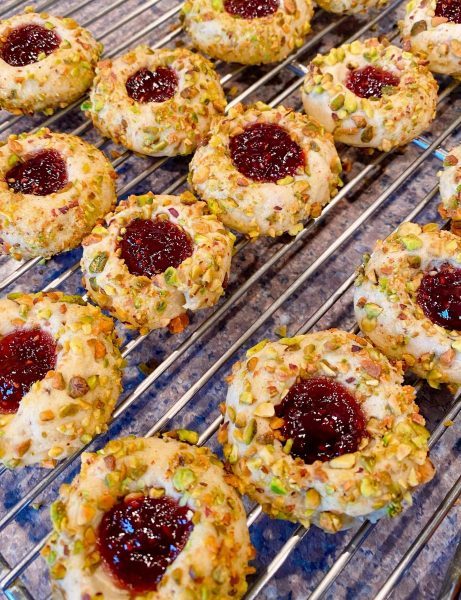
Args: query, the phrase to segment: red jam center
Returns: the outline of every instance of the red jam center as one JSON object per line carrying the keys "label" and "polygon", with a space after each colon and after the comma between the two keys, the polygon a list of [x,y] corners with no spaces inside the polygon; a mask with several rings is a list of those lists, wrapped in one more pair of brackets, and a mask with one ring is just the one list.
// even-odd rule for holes
{"label": "red jam center", "polygon": [[125,262],[131,274],[141,276],[151,277],[164,272],[170,267],[176,268],[185,260],[192,255],[193,249],[192,241],[187,233],[169,220],[156,219],[152,220],[135,219],[126,227],[126,231],[120,243],[121,249],[121,256]]}
{"label": "red jam center", "polygon": [[382,96],[384,87],[394,87],[398,86],[400,81],[398,77],[390,72],[373,66],[368,66],[363,68],[352,70],[348,75],[346,82],[346,87],[356,95],[363,98],[381,98]]}
{"label": "red jam center", "polygon": [[134,100],[141,103],[156,102],[164,102],[170,99],[175,95],[178,84],[178,77],[173,69],[166,67],[159,67],[153,72],[145,68],[141,69],[126,80],[126,89],[129,96]]}
{"label": "red jam center", "polygon": [[59,152],[52,150],[44,150],[32,156],[24,162],[17,164],[6,173],[5,179],[10,189],[17,193],[31,194],[36,195],[43,196],[57,192],[63,188],[68,182],[66,163]]}
{"label": "red jam center", "polygon": [[423,276],[417,295],[417,301],[423,310],[424,314],[434,323],[447,329],[461,331],[461,269],[454,268],[450,264],[446,263],[441,266],[439,270],[435,270],[428,272]]}
{"label": "red jam center", "polygon": [[436,4],[435,12],[435,16],[439,17],[443,17],[447,18],[449,22],[461,24],[461,4],[460,0],[438,0]]}
{"label": "red jam center", "polygon": [[273,14],[279,9],[279,0],[225,0],[224,5],[225,9],[229,14],[246,19],[262,18]]}
{"label": "red jam center", "polygon": [[276,409],[277,416],[283,418],[285,422],[280,431],[285,440],[292,439],[293,443],[290,453],[294,456],[301,458],[305,463],[310,464],[317,460],[326,461],[338,456],[356,451],[363,437],[367,436],[365,417],[359,404],[344,386],[329,378],[318,377],[302,380],[291,387],[288,393]]}
{"label": "red jam center", "polygon": [[193,511],[188,506],[181,506],[174,500],[166,496],[156,498],[144,497],[121,502],[105,513],[99,526],[98,545],[102,558],[119,585],[135,593],[140,593],[155,590],[168,566],[175,560],[186,544],[194,526],[192,522]]}
{"label": "red jam center", "polygon": [[38,328],[18,330],[7,335],[0,339],[0,414],[17,412],[22,397],[27,394],[32,384],[44,378],[48,371],[53,370],[56,364],[56,344],[50,335]]}
{"label": "red jam center", "polygon": [[42,55],[47,56],[56,50],[60,45],[61,41],[57,34],[53,31],[39,25],[34,24],[30,24],[16,28],[11,31],[2,45],[1,50],[1,58],[10,65],[16,67],[22,67],[37,62]]}
{"label": "red jam center", "polygon": [[263,182],[275,182],[288,176],[293,176],[299,168],[304,166],[305,162],[304,152],[296,142],[292,140],[286,130],[277,125],[262,123],[256,123],[245,128],[242,133],[231,137],[229,147],[232,161],[240,173],[253,180]]}

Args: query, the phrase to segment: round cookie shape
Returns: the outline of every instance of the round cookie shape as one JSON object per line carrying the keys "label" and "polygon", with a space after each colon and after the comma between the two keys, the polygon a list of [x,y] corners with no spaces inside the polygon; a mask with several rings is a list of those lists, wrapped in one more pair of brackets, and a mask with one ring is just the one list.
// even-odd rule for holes
{"label": "round cookie shape", "polygon": [[418,0],[411,0],[407,3],[404,19],[398,22],[405,49],[418,55],[425,60],[432,72],[461,77],[461,21],[448,12],[444,15],[444,4],[450,5],[440,0],[429,0],[425,2]]}
{"label": "round cookie shape", "polygon": [[[305,110],[333,135],[335,140],[353,146],[374,148],[385,151],[407,144],[425,130],[435,117],[438,85],[432,75],[419,59],[395,46],[383,43],[374,37],[363,42],[357,41],[332,49],[327,55],[318,55],[310,64],[303,84],[302,95]],[[366,87],[366,82],[371,82],[370,88]]]}
{"label": "round cookie shape", "polygon": [[[99,308],[87,304],[78,296],[69,296],[59,292],[28,294],[18,292],[0,300],[2,319],[0,325],[0,343],[2,350],[0,361],[0,377],[5,395],[0,404],[0,460],[8,469],[37,464],[52,468],[57,461],[69,456],[105,429],[121,390],[122,361],[112,319],[103,315]],[[29,371],[21,363],[24,359],[32,363],[31,370],[46,363],[50,370],[43,369],[34,383],[30,377],[18,406],[7,409],[9,387],[16,387]],[[48,350],[50,354],[44,362],[43,353]],[[7,354],[8,349],[15,353],[12,357]]]}
{"label": "round cookie shape", "polygon": [[461,198],[461,146],[457,146],[449,152],[444,161],[443,170],[438,173],[439,179],[439,188],[441,199],[441,203],[439,206],[439,212],[444,219],[452,219],[452,230],[454,233],[459,231],[461,219],[461,208],[460,204]]}
{"label": "round cookie shape", "polygon": [[[319,215],[324,207],[336,193],[340,180],[341,164],[331,136],[313,120],[306,116],[281,106],[273,109],[261,102],[249,108],[239,105],[232,109],[226,117],[214,124],[207,143],[198,148],[190,164],[189,182],[196,193],[208,203],[210,211],[217,215],[226,226],[253,237],[262,235],[277,236],[287,232],[295,236],[303,227],[303,221]],[[255,127],[263,130],[263,136],[258,139],[258,146],[254,149]],[[281,179],[275,181],[272,175],[280,172]],[[233,147],[238,144],[238,154]],[[269,173],[269,177],[264,178],[264,173]]]}
{"label": "round cookie shape", "polygon": [[[240,490],[262,505],[264,511],[273,517],[302,523],[307,528],[313,523],[328,532],[334,532],[354,526],[366,519],[374,521],[386,515],[394,516],[411,503],[411,490],[433,477],[433,467],[428,457],[428,432],[414,400],[416,391],[409,386],[402,386],[403,377],[399,366],[395,367],[363,338],[334,329],[272,342],[265,340],[248,351],[245,358],[233,366],[226,402],[225,422],[219,434],[225,456],[240,483]],[[317,447],[306,452],[295,448],[306,441],[316,440]],[[314,394],[299,394],[298,386],[314,389]],[[288,397],[292,414],[284,405]]]}
{"label": "round cookie shape", "polygon": [[55,596],[71,600],[89,597],[128,599],[133,596],[129,589],[122,587],[102,560],[98,549],[103,519],[115,505],[122,503],[162,501],[189,508],[187,518],[192,521],[186,545],[166,568],[160,580],[151,590],[137,593],[135,598],[157,600],[202,598],[241,599],[247,588],[245,577],[251,570],[247,563],[253,556],[243,505],[236,492],[230,485],[219,460],[207,448],[192,446],[168,437],[146,439],[130,437],[110,441],[100,452],[83,454],[81,471],[71,484],[62,486],[59,499],[53,504],[51,510],[54,532],[43,553],[49,563]]}
{"label": "round cookie shape", "polygon": [[146,46],[140,46],[113,60],[104,60],[98,64],[97,73],[90,95],[90,100],[82,104],[82,108],[101,134],[137,153],[153,156],[167,156],[186,155],[192,153],[208,131],[213,118],[223,113],[227,102],[218,77],[211,62],[200,55],[185,49],[151,49]]}
{"label": "round cookie shape", "polygon": [[311,0],[275,0],[265,3],[252,0],[244,2],[236,0],[186,0],[182,12],[185,28],[195,45],[203,52],[216,59],[250,65],[264,64],[282,61],[294,50],[300,47],[311,28],[310,24],[313,14],[313,8]]}
{"label": "round cookie shape", "polygon": [[7,254],[18,260],[41,256],[48,258],[61,252],[75,248],[102,217],[112,209],[116,202],[115,172],[109,161],[101,151],[80,138],[69,134],[56,133],[44,128],[33,134],[12,135],[0,147],[0,246],[2,253]]}
{"label": "round cookie shape", "polygon": [[27,12],[4,20],[0,24],[0,108],[15,114],[41,112],[51,114],[55,109],[67,106],[84,94],[93,81],[96,64],[102,52],[102,45],[95,40],[89,31],[79,26],[77,22],[70,18],[61,18],[42,13]]}
{"label": "round cookie shape", "polygon": [[[407,367],[417,375],[426,379],[431,386],[437,388],[441,382],[459,385],[461,381],[461,331],[441,326],[426,314],[423,306],[428,304],[420,295],[425,277],[445,275],[448,267],[453,270],[461,269],[461,241],[458,236],[440,229],[434,224],[428,224],[422,227],[416,223],[405,222],[384,241],[378,241],[371,256],[366,258],[359,271],[354,298],[355,311],[358,324],[367,337],[390,358],[405,361]],[[459,287],[453,299],[447,299],[443,289],[435,290],[431,303],[434,310],[440,307],[439,323],[443,323],[444,310],[450,328],[453,322],[450,313],[456,316]],[[452,285],[450,276],[446,283]]]}
{"label": "round cookie shape", "polygon": [[382,9],[388,4],[388,0],[321,0],[317,2],[318,6],[328,12],[336,14],[347,15],[366,14],[368,10],[375,9]]}
{"label": "round cookie shape", "polygon": [[[181,320],[186,319],[187,310],[194,311],[214,305],[224,292],[229,276],[234,238],[214,215],[208,214],[205,203],[199,201],[188,192],[179,196],[155,195],[150,192],[141,196],[132,196],[118,205],[114,214],[107,215],[105,225],[97,226],[83,243],[84,249],[81,264],[86,288],[90,297],[103,308],[108,310],[121,321],[145,333],[151,330],[168,326],[175,331]],[[152,235],[161,235],[165,241],[162,247],[155,249],[157,264],[152,265],[148,255],[142,248],[152,239]],[[131,254],[130,243],[145,225],[146,231],[141,232],[145,241],[141,241]],[[151,234],[150,229],[155,226],[157,233]]]}

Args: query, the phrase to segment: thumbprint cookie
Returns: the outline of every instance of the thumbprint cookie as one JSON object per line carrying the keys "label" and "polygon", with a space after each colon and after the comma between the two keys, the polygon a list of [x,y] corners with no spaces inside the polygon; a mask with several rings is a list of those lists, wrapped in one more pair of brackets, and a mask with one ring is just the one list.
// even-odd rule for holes
{"label": "thumbprint cookie", "polygon": [[300,47],[311,28],[310,24],[313,14],[312,0],[267,0],[263,2],[259,0],[186,0],[182,12],[182,16],[186,30],[195,45],[203,52],[216,59],[250,65],[278,62],[284,59],[294,50]]}
{"label": "thumbprint cookie", "polygon": [[28,294],[18,292],[0,300],[1,319],[0,324],[0,461],[9,468],[38,464],[52,468],[57,461],[70,455],[105,430],[121,390],[121,372],[122,362],[112,319],[103,315],[99,308],[86,304],[79,296],[69,296],[59,292]]}
{"label": "thumbprint cookie", "polygon": [[405,18],[399,24],[404,43],[406,49],[422,57],[427,63],[431,71],[460,78],[461,74],[461,6],[457,0],[411,0],[406,6]]}
{"label": "thumbprint cookie", "polygon": [[95,68],[103,47],[95,40],[89,31],[81,27],[73,19],[56,17],[43,13],[27,12],[14,16],[0,22],[0,107],[15,114],[41,112],[51,114],[55,109],[67,106],[84,94],[91,84],[95,75]]}
{"label": "thumbprint cookie", "polygon": [[207,202],[210,210],[220,218],[225,225],[251,237],[257,237],[261,235],[277,236],[286,232],[295,235],[301,230],[306,219],[320,215],[322,209],[336,193],[340,180],[341,164],[331,136],[313,120],[306,116],[281,106],[273,109],[261,102],[249,108],[239,105],[232,109],[227,117],[215,122],[207,142],[198,149],[190,164],[189,182],[196,193]]}
{"label": "thumbprint cookie", "polygon": [[305,111],[333,134],[335,140],[353,146],[373,148],[386,151],[408,143],[428,128],[435,116],[438,86],[432,74],[418,58],[393,45],[372,38],[362,42],[358,40],[333,49],[327,55],[319,55],[309,64],[302,90],[302,95]]}
{"label": "thumbprint cookie", "polygon": [[110,441],[100,452],[83,454],[80,474],[69,484],[61,487],[59,499],[52,505],[51,514],[54,530],[50,540],[42,553],[48,562],[53,583],[54,597],[70,600],[97,598],[115,600],[133,598],[141,600],[241,599],[247,589],[246,576],[251,570],[247,563],[253,556],[243,505],[217,458],[207,448],[192,446],[168,437],[144,439],[130,437]]}
{"label": "thumbprint cookie", "polygon": [[354,301],[357,320],[361,329],[368,338],[390,358],[404,361],[415,374],[426,379],[431,386],[436,388],[442,383],[461,384],[461,238],[447,231],[441,230],[434,224],[420,225],[406,221],[384,241],[378,241],[371,256],[366,256],[357,278]]}
{"label": "thumbprint cookie", "polygon": [[97,226],[83,242],[84,250],[81,264],[84,276],[84,283],[91,298],[103,308],[108,310],[121,321],[145,333],[153,329],[169,326],[172,331],[181,330],[181,322],[187,323],[187,310],[194,311],[214,305],[224,292],[229,276],[234,238],[214,215],[208,213],[206,205],[187,192],[178,197],[148,193],[141,196],[132,196],[119,204],[114,214],[107,215],[105,224]]}
{"label": "thumbprint cookie", "polygon": [[0,251],[19,260],[41,256],[48,258],[61,252],[75,248],[102,217],[114,207],[116,201],[115,172],[109,161],[102,152],[80,138],[69,134],[54,133],[44,128],[33,134],[12,135],[0,147]]}
{"label": "thumbprint cookie", "polygon": [[220,433],[226,459],[240,482],[240,490],[262,505],[264,511],[273,517],[302,523],[307,528],[312,523],[331,533],[354,526],[366,519],[374,521],[384,516],[394,516],[411,503],[411,491],[432,478],[434,470],[428,456],[428,433],[415,401],[415,389],[402,385],[403,377],[399,365],[394,367],[387,358],[362,338],[339,330],[330,330],[272,342],[265,340],[247,352],[246,357],[235,365],[230,376],[225,411],[225,421]]}
{"label": "thumbprint cookie", "polygon": [[210,62],[200,55],[185,49],[151,49],[146,46],[140,46],[120,57],[99,63],[89,101],[83,103],[82,107],[97,129],[105,136],[135,152],[152,156],[167,156],[186,155],[192,153],[208,131],[213,118],[223,113],[226,101],[218,76]]}

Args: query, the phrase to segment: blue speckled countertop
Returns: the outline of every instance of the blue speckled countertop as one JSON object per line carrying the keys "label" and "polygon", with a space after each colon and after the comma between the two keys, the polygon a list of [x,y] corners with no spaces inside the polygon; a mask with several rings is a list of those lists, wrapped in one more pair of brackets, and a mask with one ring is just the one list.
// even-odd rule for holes
{"label": "blue speckled countertop", "polygon": [[[144,434],[162,415],[301,274],[396,178],[422,151],[413,144],[386,158],[383,163],[333,207],[302,241],[293,247],[188,351],[168,369],[94,447],[100,447],[107,438],[129,433]],[[416,494],[414,506],[399,518],[380,522],[326,595],[330,599],[368,599],[374,596],[459,475],[458,459],[461,447],[459,423],[448,428],[432,453],[438,471],[433,481]],[[432,155],[412,175],[354,235],[264,324],[244,347],[248,347],[264,337],[275,338],[278,327],[286,325],[289,333],[295,333],[351,273],[376,239],[387,235],[435,185],[440,161]],[[258,598],[264,599],[297,600],[307,598],[354,532],[347,532],[330,536],[313,527]],[[392,598],[430,600],[437,597],[446,568],[460,538],[461,511],[455,506],[399,584]],[[0,534],[0,551],[10,565],[15,565],[49,529],[48,508],[61,482],[70,479],[78,470],[70,469]],[[192,315],[190,328],[177,337],[161,331],[152,333],[129,358],[124,383],[126,396],[144,378],[137,365],[150,359],[159,363],[210,315],[211,310]],[[236,358],[243,353],[241,349],[191,400],[170,425],[196,428],[201,432],[218,414],[218,406],[225,398],[224,376]],[[255,564],[257,572],[272,559],[296,526],[261,516],[250,530],[257,552]],[[288,240],[261,240],[249,245],[235,257],[227,298]],[[44,477],[44,470],[28,469],[23,472],[2,474],[0,489],[0,517],[27,491]],[[33,269],[8,290],[37,291],[80,257],[78,250],[61,256]],[[125,25],[102,39],[108,50],[131,39],[132,35],[177,4],[176,0],[158,0]],[[130,191],[140,193],[150,190],[159,193],[186,171],[187,160],[179,159],[170,161]],[[75,8],[73,16],[83,23],[113,3],[106,0],[92,0],[80,10],[81,0],[55,0],[49,11],[60,16]],[[418,400],[431,429],[443,418],[450,401],[449,394],[422,389]],[[354,323],[350,292],[344,295],[314,328],[334,327],[350,328]],[[32,598],[43,599],[49,595],[49,585],[42,559],[37,559],[25,572],[23,581]],[[340,43],[365,23],[364,19],[349,18],[301,58],[305,62],[316,52]],[[458,116],[461,98],[458,90],[440,105],[437,119],[427,137],[430,141]],[[97,37],[146,2],[139,0],[125,0],[118,8],[89,26]],[[297,79],[291,71],[285,69],[246,101],[270,100]],[[271,68],[247,69],[224,86],[231,99]],[[342,147],[338,150],[351,168],[345,178],[348,182],[374,158],[367,153]],[[121,187],[150,164],[152,160],[132,157],[118,169]],[[154,44],[178,25],[175,17],[139,40]],[[75,112],[54,123],[53,128],[70,132],[83,121],[83,116]],[[400,9],[384,18],[372,32],[394,34]],[[436,209],[439,200],[436,196],[418,218],[420,222],[439,221]],[[319,12],[314,22],[314,34],[338,18]],[[19,120],[11,131],[27,131],[44,119],[38,118]],[[83,294],[78,271],[61,288]],[[18,266],[3,257],[0,261],[0,279]],[[296,108],[301,106],[299,94],[295,93],[283,103]],[[96,131],[89,129],[83,137],[91,141],[99,140]],[[455,144],[457,136],[451,136],[443,146],[449,148]],[[107,142],[103,149],[110,155],[116,148]],[[177,36],[170,44],[188,43],[183,37]],[[225,66],[219,70],[224,74],[232,72],[236,67]],[[0,4],[0,11],[13,2],[4,0]],[[9,115],[1,113],[0,124]],[[449,81],[440,80],[442,90]],[[214,437],[209,445],[217,446]]]}

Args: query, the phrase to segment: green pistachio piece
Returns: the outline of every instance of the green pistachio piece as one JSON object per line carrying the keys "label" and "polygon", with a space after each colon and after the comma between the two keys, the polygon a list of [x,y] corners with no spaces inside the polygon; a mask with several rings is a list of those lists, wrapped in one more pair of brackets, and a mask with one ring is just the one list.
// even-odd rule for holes
{"label": "green pistachio piece", "polygon": [[176,471],[173,478],[173,484],[175,488],[179,491],[185,491],[193,485],[196,481],[196,477],[194,473],[191,469],[183,467],[179,467]]}
{"label": "green pistachio piece", "polygon": [[100,273],[103,271],[108,260],[108,252],[102,252],[97,254],[90,264],[89,269],[90,273]]}
{"label": "green pistachio piece", "polygon": [[400,242],[404,245],[407,250],[411,251],[419,249],[422,247],[423,243],[421,239],[415,235],[411,234],[400,237]]}
{"label": "green pistachio piece", "polygon": [[273,478],[270,484],[270,488],[272,492],[276,494],[283,495],[287,494],[287,491],[283,484],[279,478]]}

